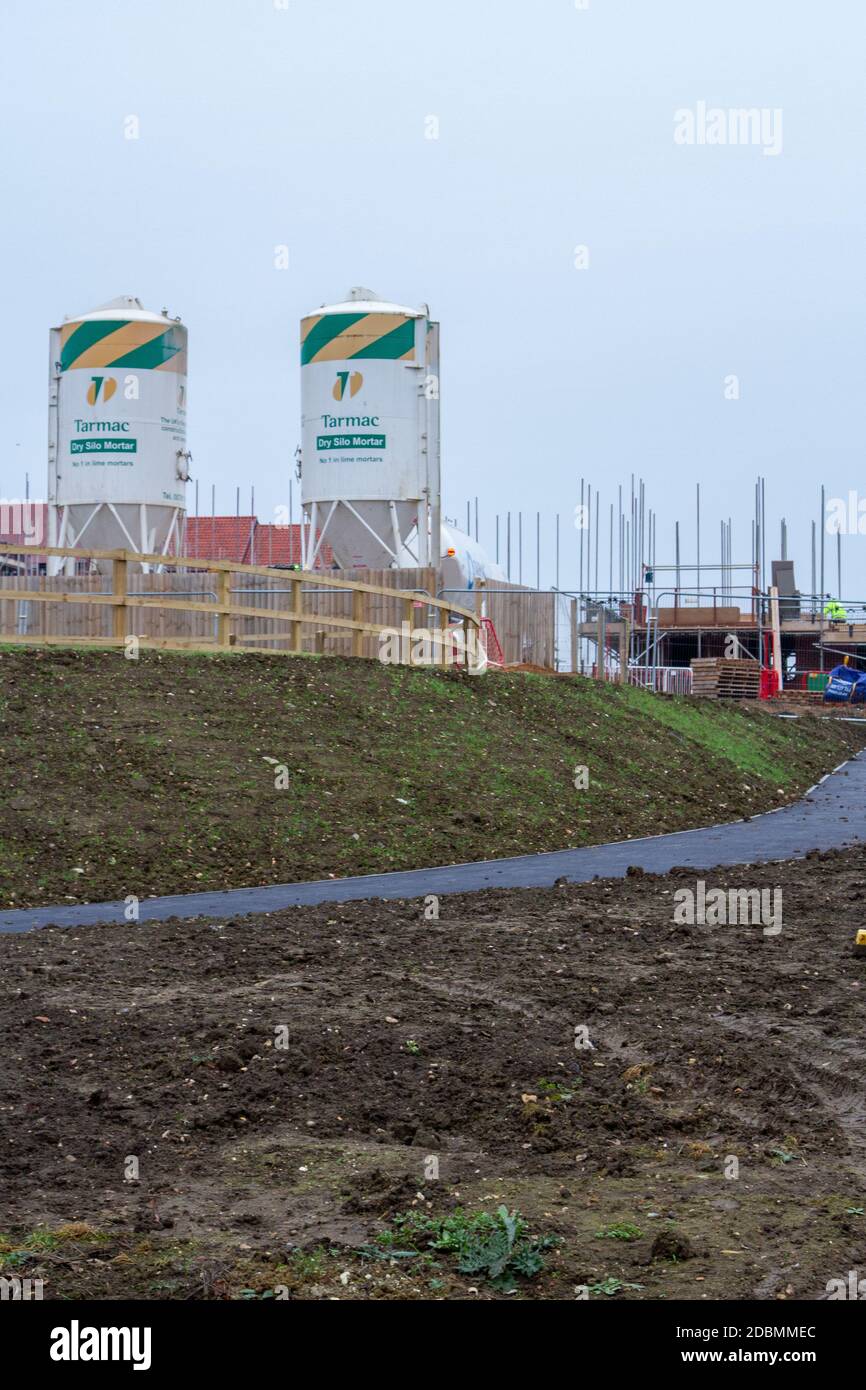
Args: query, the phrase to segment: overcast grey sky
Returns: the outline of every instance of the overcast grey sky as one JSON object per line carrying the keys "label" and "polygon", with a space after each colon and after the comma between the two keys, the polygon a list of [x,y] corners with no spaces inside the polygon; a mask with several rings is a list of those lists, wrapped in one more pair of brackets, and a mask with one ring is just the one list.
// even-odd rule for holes
{"label": "overcast grey sky", "polygon": [[[218,511],[233,511],[237,482],[247,510],[251,483],[262,520],[287,501],[292,455],[299,438],[298,318],[307,309],[343,298],[354,283],[409,305],[426,301],[442,325],[443,459],[446,513],[464,519],[466,498],[480,496],[482,540],[490,542],[495,511],[531,513],[525,567],[534,581],[534,512],[545,516],[545,582],[551,582],[552,514],[563,515],[562,585],[576,581],[576,533],[570,523],[582,475],[601,488],[604,518],[616,484],[639,472],[659,513],[659,552],[669,550],[676,514],[684,520],[684,551],[693,552],[695,482],[702,483],[705,553],[718,550],[719,516],[733,515],[735,558],[749,559],[752,480],[766,474],[770,552],[776,554],[779,515],[787,515],[801,588],[809,589],[809,521],[818,517],[817,486],[864,497],[864,0],[591,0],[437,0],[140,0],[3,0],[0,23],[3,178],[2,496],[22,496],[25,468],[34,494],[44,496],[48,327],[123,292],[182,316],[190,331],[189,438],[204,511],[216,482]],[[782,148],[675,143],[675,111],[711,107],[781,110]],[[866,599],[866,536],[844,537],[844,590]],[[289,247],[289,269],[275,269],[274,247]],[[740,399],[725,399],[728,376],[738,377]],[[575,246],[588,247],[588,268],[575,268]],[[140,121],[139,139],[124,138],[130,114]]]}

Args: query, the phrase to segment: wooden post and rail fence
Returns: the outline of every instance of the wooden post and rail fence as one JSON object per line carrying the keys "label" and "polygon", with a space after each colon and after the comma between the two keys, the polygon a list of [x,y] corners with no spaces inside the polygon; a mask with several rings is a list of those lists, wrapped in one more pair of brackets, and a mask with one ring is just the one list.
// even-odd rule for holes
{"label": "wooden post and rail fence", "polygon": [[[459,664],[476,643],[481,624],[473,611],[435,596],[436,572],[431,569],[374,572],[380,583],[335,578],[318,572],[291,570],[219,560],[172,557],[166,570],[166,557],[123,550],[73,549],[0,542],[0,555],[14,556],[25,573],[0,577],[0,644],[90,646],[125,646],[133,636],[142,648],[196,651],[265,650],[289,655],[318,651],[361,657],[378,657],[384,629],[404,637],[390,649],[400,651],[399,663],[446,666],[454,663],[454,628],[462,628],[462,651],[457,651]],[[26,572],[27,556],[82,562],[91,573],[50,576]],[[423,658],[416,658],[407,632],[451,630],[447,638],[427,642]],[[158,567],[157,572],[142,572],[141,564]],[[417,587],[406,588],[407,579],[417,581]]]}

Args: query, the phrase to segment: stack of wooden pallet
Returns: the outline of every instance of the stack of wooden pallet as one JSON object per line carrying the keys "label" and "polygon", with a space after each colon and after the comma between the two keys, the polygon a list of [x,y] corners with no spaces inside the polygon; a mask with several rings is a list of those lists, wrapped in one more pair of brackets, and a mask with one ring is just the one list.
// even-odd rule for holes
{"label": "stack of wooden pallet", "polygon": [[760,693],[760,664],[752,659],[699,658],[691,661],[693,695],[711,698],[757,699]]}
{"label": "stack of wooden pallet", "polygon": [[798,706],[815,706],[823,704],[823,692],[819,690],[787,689],[777,699],[777,703],[783,703]]}

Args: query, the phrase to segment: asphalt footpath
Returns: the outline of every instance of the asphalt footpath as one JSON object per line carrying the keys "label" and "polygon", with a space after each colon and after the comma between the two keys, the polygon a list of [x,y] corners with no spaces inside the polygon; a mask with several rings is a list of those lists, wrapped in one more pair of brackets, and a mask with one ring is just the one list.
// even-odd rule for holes
{"label": "asphalt footpath", "polygon": [[[710,869],[730,865],[801,858],[811,851],[824,851],[866,843],[866,753],[861,753],[823,778],[799,802],[749,819],[652,837],[613,842],[582,848],[399,872],[269,886],[144,898],[138,904],[139,922],[202,917],[225,918],[272,912],[290,907],[362,899],[406,899],[498,888],[552,887],[560,877],[572,882],[624,877],[630,866],[661,874],[676,866]],[[50,925],[64,927],[120,923],[126,920],[126,901],[11,910],[0,913],[0,933],[20,933]]]}

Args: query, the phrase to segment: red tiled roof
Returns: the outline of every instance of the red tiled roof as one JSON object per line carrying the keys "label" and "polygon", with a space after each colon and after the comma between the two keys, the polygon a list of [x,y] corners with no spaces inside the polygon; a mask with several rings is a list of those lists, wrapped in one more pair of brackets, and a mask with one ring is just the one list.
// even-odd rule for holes
{"label": "red tiled roof", "polygon": [[[195,559],[229,559],[241,563],[269,566],[285,566],[302,563],[301,525],[284,526],[259,523],[255,517],[245,516],[192,517],[187,515],[185,537],[180,553]],[[324,543],[316,560],[315,569],[330,568],[333,562],[331,547]]]}
{"label": "red tiled roof", "polygon": [[281,526],[270,524],[260,524],[257,528],[254,540],[255,550],[254,564],[284,566],[301,563],[302,555],[301,529],[299,525],[289,526]]}
{"label": "red tiled roof", "polygon": [[[242,563],[283,567],[302,562],[301,525],[283,526],[259,523],[255,516],[186,516],[184,540],[179,553],[193,559],[227,559]],[[48,544],[48,504],[36,501],[0,504],[0,541],[12,544]],[[325,542],[317,557],[315,569],[330,569],[334,561],[331,547]]]}
{"label": "red tiled roof", "polygon": [[233,560],[240,563],[248,563],[252,536],[258,520],[250,515],[246,516],[187,517],[180,552],[190,558]]}

